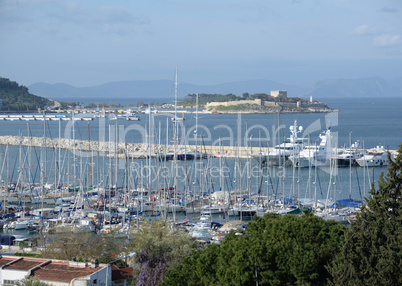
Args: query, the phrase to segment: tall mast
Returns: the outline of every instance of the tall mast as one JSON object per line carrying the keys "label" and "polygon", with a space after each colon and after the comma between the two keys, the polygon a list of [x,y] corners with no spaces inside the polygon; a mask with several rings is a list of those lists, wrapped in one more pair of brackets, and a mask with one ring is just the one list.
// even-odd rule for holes
{"label": "tall mast", "polygon": [[59,137],[58,160],[58,173],[57,188],[58,188],[60,184],[61,187],[61,118],[59,118]]}
{"label": "tall mast", "polygon": [[176,65],[175,80],[175,117],[174,117],[176,122],[177,118],[177,95],[178,81],[177,83],[178,77],[177,79],[178,75],[178,68]]}
{"label": "tall mast", "polygon": [[352,195],[352,170],[351,165],[352,167],[352,162],[351,141],[351,137],[352,131],[350,131],[349,136],[349,145],[350,143],[349,152],[349,199],[351,199]]}
{"label": "tall mast", "polygon": [[115,162],[115,193],[117,196],[118,172],[118,127],[117,120],[116,118],[115,129],[115,144],[114,148]]}
{"label": "tall mast", "polygon": [[175,223],[176,215],[175,211],[177,187],[178,179],[177,181],[178,176],[177,155],[177,139],[178,135],[177,116],[177,96],[178,76],[178,69],[176,65],[175,80],[175,110],[174,131],[174,164],[175,168],[174,183],[174,194],[173,215],[173,219]]}
{"label": "tall mast", "polygon": [[151,105],[149,105],[149,123],[148,130],[149,132],[148,137],[148,141],[149,147],[148,145],[149,150],[148,159],[148,187],[149,199],[151,200],[152,208],[152,212],[154,209],[154,203],[152,199],[151,190],[151,169],[152,171],[151,164],[151,152],[152,144],[151,140],[152,128],[152,122],[151,109]]}
{"label": "tall mast", "polygon": [[[196,127],[194,132],[195,142],[195,160],[198,160],[197,159],[198,153],[197,155],[198,149],[198,92],[196,95]],[[195,161],[194,166],[195,170],[194,172],[194,176],[195,182],[194,180],[193,197],[193,201],[194,201],[196,196],[195,193],[197,181],[197,162]],[[200,151],[200,159],[202,159],[202,155]]]}

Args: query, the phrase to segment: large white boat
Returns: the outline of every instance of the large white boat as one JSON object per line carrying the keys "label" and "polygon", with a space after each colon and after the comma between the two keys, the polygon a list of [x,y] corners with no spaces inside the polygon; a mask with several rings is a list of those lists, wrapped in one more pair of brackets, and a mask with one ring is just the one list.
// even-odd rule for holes
{"label": "large white boat", "polygon": [[319,135],[321,141],[319,145],[310,145],[304,146],[303,150],[298,154],[289,156],[289,159],[295,167],[314,167],[329,166],[331,161],[331,157],[333,157],[333,151],[331,145],[331,141],[332,137],[331,132],[331,127],[330,125],[326,131]]}
{"label": "large white boat", "polygon": [[[386,166],[388,165],[388,161],[387,152],[385,151],[383,146],[377,146],[377,148],[368,150],[367,153],[360,158],[356,160],[359,165],[359,166],[366,167],[379,167]],[[392,161],[394,156],[390,152],[391,157]]]}
{"label": "large white boat", "polygon": [[208,205],[204,205],[201,209],[201,214],[217,214],[224,213],[227,208],[224,204],[212,204]]}
{"label": "large white boat", "polygon": [[359,149],[360,145],[359,141],[357,141],[348,148],[344,147],[343,149],[336,149],[335,151],[335,155],[330,159],[334,161],[336,167],[343,167],[356,166],[358,165],[356,160],[360,158],[364,155],[363,151]]}
{"label": "large white boat", "polygon": [[272,149],[254,156],[253,155],[254,159],[259,160],[262,166],[280,166],[278,165],[286,166],[292,163],[288,160],[290,156],[294,156],[298,154],[303,148],[305,139],[301,138],[298,138],[298,133],[300,133],[304,130],[302,126],[298,127],[296,119],[293,126],[292,124],[289,128],[291,134],[287,142],[282,143],[276,146]]}

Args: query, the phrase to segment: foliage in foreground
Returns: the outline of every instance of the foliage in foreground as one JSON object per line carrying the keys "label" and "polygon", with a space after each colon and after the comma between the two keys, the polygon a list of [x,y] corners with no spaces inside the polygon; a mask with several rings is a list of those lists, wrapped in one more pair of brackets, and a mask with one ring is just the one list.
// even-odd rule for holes
{"label": "foliage in foreground", "polygon": [[91,233],[79,233],[65,232],[63,233],[58,233],[46,238],[48,242],[47,246],[42,252],[41,256],[47,258],[54,259],[79,261],[88,262],[95,259],[98,259],[99,263],[107,263],[115,260],[118,255],[121,255],[127,252],[126,248],[128,242],[116,239],[113,235],[108,236],[94,235]]}
{"label": "foliage in foreground", "polygon": [[175,229],[172,225],[161,221],[149,221],[144,223],[140,226],[131,243],[131,250],[137,253],[134,265],[137,277],[135,281],[136,285],[159,285],[165,276],[169,268],[175,268],[184,256],[188,256],[192,250],[197,249],[198,245],[194,238],[193,238],[183,231]]}
{"label": "foliage in foreground", "polygon": [[306,211],[301,217],[289,215],[285,216],[274,214],[268,214],[263,217],[255,217],[255,222],[250,222],[245,233],[237,233],[231,232],[220,245],[211,245],[202,251],[195,251],[189,256],[183,259],[181,264],[168,272],[167,277],[164,281],[164,285],[256,285],[256,281],[261,285],[297,285],[303,284],[324,285],[330,276],[326,268],[340,251],[343,244],[344,227],[333,221],[326,221]]}
{"label": "foliage in foreground", "polygon": [[39,278],[31,276],[26,276],[26,277],[20,280],[18,280],[15,282],[15,286],[48,286],[48,284],[39,280]]}
{"label": "foliage in foreground", "polygon": [[402,256],[402,198],[401,194],[402,186],[402,143],[398,151],[398,155],[393,162],[388,154],[389,165],[388,172],[386,176],[382,173],[378,182],[378,190],[375,189],[373,184],[370,192],[371,196],[366,201],[366,206],[362,207],[360,216],[358,215],[356,221],[352,223],[350,230],[345,235],[345,243],[343,249],[339,258],[330,269],[334,279],[333,281],[334,285],[402,285],[402,264],[401,260]]}

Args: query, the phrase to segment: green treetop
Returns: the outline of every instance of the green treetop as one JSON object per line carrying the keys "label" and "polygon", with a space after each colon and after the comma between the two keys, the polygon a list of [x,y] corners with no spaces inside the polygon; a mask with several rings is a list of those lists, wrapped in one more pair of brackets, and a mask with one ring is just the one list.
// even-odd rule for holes
{"label": "green treetop", "polygon": [[389,166],[387,175],[381,174],[378,183],[378,188],[376,190],[373,183],[370,193],[372,195],[366,199],[366,204],[362,206],[361,212],[357,217],[356,221],[352,223],[350,230],[345,235],[345,244],[339,258],[335,264],[331,267],[330,271],[333,276],[333,281],[334,285],[402,285],[402,265],[401,261],[402,253],[401,249],[402,243],[402,199],[401,195],[402,183],[402,143],[394,162],[388,153]]}
{"label": "green treetop", "polygon": [[169,271],[163,285],[257,285],[317,285],[324,285],[330,276],[326,268],[340,251],[342,246],[344,227],[333,221],[326,221],[306,211],[302,216],[267,214],[263,217],[255,217],[255,222],[250,222],[245,232],[232,232],[228,234],[220,245],[209,245],[206,250],[194,251],[190,257],[183,259],[181,264],[174,269]]}

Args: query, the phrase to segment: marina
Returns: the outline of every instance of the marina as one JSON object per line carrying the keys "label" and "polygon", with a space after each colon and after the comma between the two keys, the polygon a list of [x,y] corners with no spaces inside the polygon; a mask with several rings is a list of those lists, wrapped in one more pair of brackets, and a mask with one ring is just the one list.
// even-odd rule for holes
{"label": "marina", "polygon": [[[187,116],[186,121],[170,120],[173,116],[149,112],[138,120],[116,120],[111,117],[94,117],[90,120],[59,120],[70,116],[66,114],[58,120],[4,121],[0,137],[2,225],[4,234],[19,232],[29,236],[41,233],[80,232],[103,233],[127,233],[140,221],[151,219],[170,220],[187,228],[196,237],[207,237],[209,241],[217,241],[219,230],[225,223],[238,220],[244,222],[255,216],[269,212],[298,214],[303,209],[310,209],[319,216],[345,223],[352,219],[367,195],[371,185],[386,168],[388,161],[379,162],[374,168],[370,156],[385,154],[388,150],[394,158],[399,137],[389,141],[392,150],[371,144],[370,138],[358,134],[344,131],[350,127],[338,124],[346,113],[313,115],[304,114],[295,119],[294,115],[247,115],[202,115],[201,121]],[[261,124],[261,118],[265,118],[267,124]],[[323,122],[316,125],[318,118]]]}

